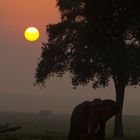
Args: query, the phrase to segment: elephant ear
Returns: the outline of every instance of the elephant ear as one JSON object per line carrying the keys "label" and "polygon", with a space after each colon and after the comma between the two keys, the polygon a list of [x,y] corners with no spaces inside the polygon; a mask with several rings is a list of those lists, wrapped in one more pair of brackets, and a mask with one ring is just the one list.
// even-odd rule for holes
{"label": "elephant ear", "polygon": [[88,134],[93,134],[98,133],[98,132],[100,129],[100,118],[99,105],[101,104],[102,100],[97,98],[98,99],[94,99],[94,100],[90,102],[89,109],[88,125]]}
{"label": "elephant ear", "polygon": [[98,109],[96,106],[93,111],[91,111],[89,115],[88,128],[88,134],[95,134],[99,132],[100,128],[100,115],[98,111]]}

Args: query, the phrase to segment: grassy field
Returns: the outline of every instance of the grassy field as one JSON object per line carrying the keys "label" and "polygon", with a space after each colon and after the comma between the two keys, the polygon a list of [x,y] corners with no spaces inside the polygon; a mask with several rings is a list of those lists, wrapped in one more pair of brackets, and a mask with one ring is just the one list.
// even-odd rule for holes
{"label": "grassy field", "polygon": [[[14,132],[4,133],[5,134],[0,134],[0,140],[7,140],[5,139],[12,140],[66,140],[67,134],[69,128],[69,124],[70,116],[68,115],[43,115],[37,114],[17,113],[0,113],[0,125],[4,125],[7,123],[9,123],[11,127],[17,126],[21,126],[22,128]],[[140,140],[140,117],[132,116],[124,116],[124,130],[125,136],[123,140]],[[106,139],[109,140],[115,140],[112,138],[113,130],[113,119],[107,123],[106,134]]]}

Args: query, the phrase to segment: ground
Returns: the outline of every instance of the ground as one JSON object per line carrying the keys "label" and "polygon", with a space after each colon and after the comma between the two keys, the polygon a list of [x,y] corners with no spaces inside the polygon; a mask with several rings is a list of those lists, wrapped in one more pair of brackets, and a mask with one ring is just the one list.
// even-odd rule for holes
{"label": "ground", "polygon": [[[8,123],[10,124],[8,125],[12,127],[17,126],[21,126],[22,128],[14,132],[4,133],[5,134],[0,134],[0,140],[7,140],[5,139],[12,140],[66,140],[69,127],[69,125],[70,115],[59,114],[59,115],[54,114],[50,115],[46,115],[31,113],[0,113],[0,125],[4,125]],[[140,140],[140,117],[138,116],[125,116],[123,117],[124,125],[124,130],[125,136],[123,140]],[[107,123],[106,134],[106,140],[116,140],[112,138],[113,130],[113,119]]]}

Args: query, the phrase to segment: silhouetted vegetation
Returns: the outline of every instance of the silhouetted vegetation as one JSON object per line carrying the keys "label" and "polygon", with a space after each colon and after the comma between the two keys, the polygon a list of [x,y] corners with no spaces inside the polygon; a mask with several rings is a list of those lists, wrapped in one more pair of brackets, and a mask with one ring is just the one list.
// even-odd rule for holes
{"label": "silhouetted vegetation", "polygon": [[41,57],[37,67],[35,76],[37,84],[45,84],[45,79],[48,79],[52,76],[56,75],[61,77],[67,72],[71,74],[72,83],[75,87],[81,85],[85,86],[91,83],[93,88],[105,87],[109,85],[110,79],[113,79],[116,91],[116,101],[120,104],[121,108],[120,113],[116,116],[115,121],[114,136],[119,137],[123,136],[122,115],[124,96],[126,86],[139,85],[140,83],[140,46],[140,8],[138,0],[71,0],[57,0],[57,5],[59,9],[61,16],[61,21],[56,24],[47,25],[48,43],[43,43]]}

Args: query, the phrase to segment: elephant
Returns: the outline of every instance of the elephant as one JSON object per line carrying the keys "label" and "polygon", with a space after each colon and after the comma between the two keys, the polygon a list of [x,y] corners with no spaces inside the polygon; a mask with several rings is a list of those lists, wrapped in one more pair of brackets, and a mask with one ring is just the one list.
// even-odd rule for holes
{"label": "elephant", "polygon": [[86,101],[76,106],[73,111],[71,116],[69,133],[68,134],[68,140],[105,140],[105,129],[106,121],[112,117],[112,116],[117,114],[119,112],[120,108],[118,104],[114,101],[109,99],[103,100],[97,98],[92,101]]}

